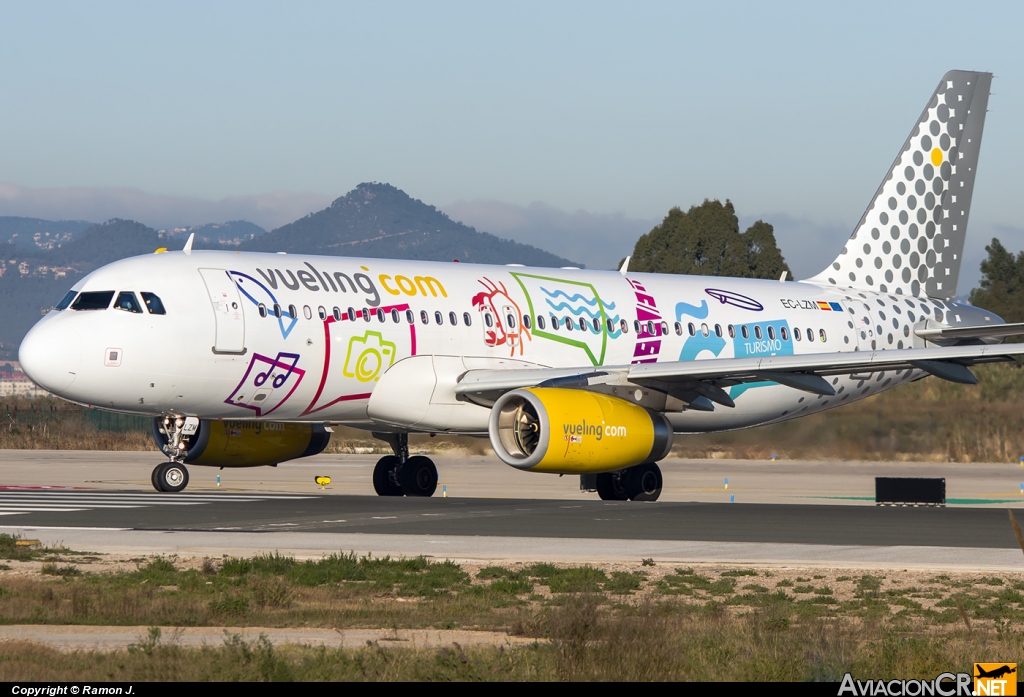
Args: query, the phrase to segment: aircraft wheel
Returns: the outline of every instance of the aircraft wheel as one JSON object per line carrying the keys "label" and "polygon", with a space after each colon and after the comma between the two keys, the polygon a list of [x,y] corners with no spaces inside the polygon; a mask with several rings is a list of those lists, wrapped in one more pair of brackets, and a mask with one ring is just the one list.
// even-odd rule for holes
{"label": "aircraft wheel", "polygon": [[655,463],[646,463],[630,468],[628,486],[629,499],[635,501],[654,501],[659,498],[663,483],[662,474],[659,466]]}
{"label": "aircraft wheel", "polygon": [[375,466],[373,474],[373,485],[376,492],[379,496],[402,496],[402,487],[395,483],[392,476],[400,462],[398,457],[392,455],[383,457],[379,460]]}
{"label": "aircraft wheel", "polygon": [[602,500],[613,501],[624,501],[629,499],[629,493],[626,486],[629,478],[630,470],[622,470],[615,472],[603,473],[596,475],[596,486],[599,496]]}
{"label": "aircraft wheel", "polygon": [[435,491],[438,480],[437,470],[434,464],[429,458],[422,456],[415,456],[409,458],[401,467],[399,473],[402,491],[407,496],[431,497]]}
{"label": "aircraft wheel", "polygon": [[189,480],[189,475],[185,466],[179,463],[173,462],[160,465],[154,472],[154,478],[159,491],[170,493],[176,493],[180,492],[186,488]]}
{"label": "aircraft wheel", "polygon": [[163,464],[161,464],[156,466],[153,470],[151,474],[151,482],[155,490],[159,492],[163,491],[160,486],[158,475]]}

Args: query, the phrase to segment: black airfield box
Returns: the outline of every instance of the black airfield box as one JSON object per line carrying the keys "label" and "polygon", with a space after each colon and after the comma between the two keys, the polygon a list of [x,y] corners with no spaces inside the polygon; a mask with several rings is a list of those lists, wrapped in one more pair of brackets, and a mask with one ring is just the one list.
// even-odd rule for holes
{"label": "black airfield box", "polygon": [[875,477],[876,505],[891,505],[914,506],[921,505],[944,506],[946,502],[946,486],[944,478],[915,478]]}

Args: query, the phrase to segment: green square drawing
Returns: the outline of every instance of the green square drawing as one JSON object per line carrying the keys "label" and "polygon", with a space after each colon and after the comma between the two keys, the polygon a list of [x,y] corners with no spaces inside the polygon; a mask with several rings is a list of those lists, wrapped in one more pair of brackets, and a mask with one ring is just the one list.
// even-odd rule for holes
{"label": "green square drawing", "polygon": [[527,300],[529,307],[529,314],[533,317],[537,316],[530,293],[520,278],[531,278],[546,281],[583,287],[590,290],[597,302],[600,313],[602,327],[600,356],[596,358],[590,347],[584,342],[535,328],[532,331],[533,336],[544,338],[583,349],[594,366],[598,366],[603,364],[607,346],[607,316],[605,312],[605,306],[595,287],[589,283],[539,275],[510,272],[520,286]]}

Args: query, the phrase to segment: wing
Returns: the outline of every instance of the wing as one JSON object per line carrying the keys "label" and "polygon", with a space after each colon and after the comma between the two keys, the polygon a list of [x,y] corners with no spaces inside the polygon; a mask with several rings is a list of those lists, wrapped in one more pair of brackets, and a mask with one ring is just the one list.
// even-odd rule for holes
{"label": "wing", "polygon": [[992,338],[1000,338],[1024,334],[1024,323],[1012,323],[1008,324],[985,325],[962,327],[944,327],[928,328],[915,330],[915,334],[930,341],[943,340],[950,340]]}
{"label": "wing", "polygon": [[472,370],[465,373],[455,391],[461,398],[489,407],[502,393],[515,389],[534,386],[555,387],[585,387],[599,383],[618,382],[647,387],[680,399],[694,408],[705,409],[709,406],[701,398],[729,407],[735,406],[723,388],[746,382],[770,381],[815,394],[832,395],[836,393],[823,376],[873,373],[883,371],[913,369],[921,370],[946,380],[968,384],[978,382],[968,367],[977,364],[1009,361],[1024,354],[1024,344],[978,345],[864,352],[821,353],[801,355],[666,362],[604,367],[598,370],[585,368],[504,370]]}

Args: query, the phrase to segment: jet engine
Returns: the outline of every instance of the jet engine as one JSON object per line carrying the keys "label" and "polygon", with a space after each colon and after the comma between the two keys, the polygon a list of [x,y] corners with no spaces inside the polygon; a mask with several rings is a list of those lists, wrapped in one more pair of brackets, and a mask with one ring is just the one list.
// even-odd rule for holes
{"label": "jet engine", "polygon": [[[249,467],[273,465],[288,460],[315,455],[323,451],[331,437],[322,424],[245,421],[219,421],[201,420],[197,432],[182,441],[185,446],[185,463],[203,466],[230,467]],[[161,418],[154,418],[153,423],[153,434],[158,446],[163,450],[169,441]]]}
{"label": "jet engine", "polygon": [[502,395],[492,407],[489,422],[490,441],[498,457],[507,464],[520,469],[542,472],[576,474],[608,472],[662,459],[669,453],[672,443],[672,428],[663,414],[645,409],[620,398],[583,390],[559,388],[528,388],[515,390]]}

